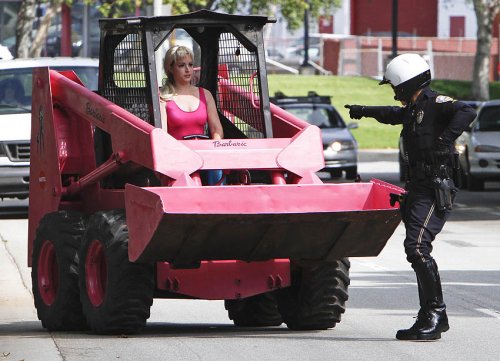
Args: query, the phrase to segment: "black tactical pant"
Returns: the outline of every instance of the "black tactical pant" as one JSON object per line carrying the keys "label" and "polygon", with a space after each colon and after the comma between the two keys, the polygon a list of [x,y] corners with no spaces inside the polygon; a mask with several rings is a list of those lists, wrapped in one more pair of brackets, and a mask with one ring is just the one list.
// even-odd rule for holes
{"label": "black tactical pant", "polygon": [[432,249],[432,242],[437,234],[441,231],[445,223],[449,216],[450,211],[436,211],[435,192],[433,188],[424,186],[410,186],[407,196],[401,208],[402,217],[406,230],[406,237],[404,241],[404,246],[408,261],[413,265],[416,263],[425,262],[433,260],[431,255]]}

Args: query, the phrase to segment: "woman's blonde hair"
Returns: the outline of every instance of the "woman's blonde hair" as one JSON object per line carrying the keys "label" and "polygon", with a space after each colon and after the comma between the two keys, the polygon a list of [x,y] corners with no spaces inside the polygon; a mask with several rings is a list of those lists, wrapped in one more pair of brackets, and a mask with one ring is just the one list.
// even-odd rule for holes
{"label": "woman's blonde hair", "polygon": [[165,100],[169,100],[174,95],[175,91],[175,81],[173,77],[172,68],[178,60],[188,56],[194,59],[193,51],[187,47],[183,46],[172,46],[167,52],[165,56],[163,65],[166,76],[160,89],[160,97]]}

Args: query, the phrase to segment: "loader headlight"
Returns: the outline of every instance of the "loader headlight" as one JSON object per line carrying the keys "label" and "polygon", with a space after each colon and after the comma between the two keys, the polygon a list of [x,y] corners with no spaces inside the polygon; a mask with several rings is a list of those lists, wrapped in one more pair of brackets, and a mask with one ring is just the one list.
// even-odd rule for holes
{"label": "loader headlight", "polygon": [[328,147],[328,148],[336,152],[348,150],[351,150],[355,148],[354,143],[351,141],[333,141]]}

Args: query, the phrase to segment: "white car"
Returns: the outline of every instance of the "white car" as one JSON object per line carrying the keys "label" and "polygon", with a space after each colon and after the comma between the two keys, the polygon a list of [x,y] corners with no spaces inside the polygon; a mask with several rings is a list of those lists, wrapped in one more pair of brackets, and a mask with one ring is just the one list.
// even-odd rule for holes
{"label": "white car", "polygon": [[97,90],[98,74],[98,60],[83,58],[33,58],[26,59],[0,60],[0,198],[27,198],[29,191],[29,171],[30,149],[31,115],[32,75],[33,68],[49,66],[53,70],[74,70],[83,83],[91,90]]}
{"label": "white car", "polygon": [[485,181],[496,180],[500,180],[500,100],[485,101],[479,108],[477,117],[471,125],[471,128],[462,134],[456,141],[456,148],[460,154],[460,161],[463,172],[463,177],[469,190],[483,190]]}

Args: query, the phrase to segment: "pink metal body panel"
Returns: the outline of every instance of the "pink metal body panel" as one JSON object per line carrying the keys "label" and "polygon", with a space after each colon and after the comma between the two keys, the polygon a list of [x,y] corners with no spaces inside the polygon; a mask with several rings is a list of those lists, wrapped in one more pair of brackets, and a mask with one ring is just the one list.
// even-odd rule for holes
{"label": "pink metal body panel", "polygon": [[[200,259],[212,259],[207,257],[224,257],[223,250],[219,253],[201,249],[201,245],[195,246],[201,237],[205,245],[210,243],[224,245],[223,249],[231,249],[231,240],[224,235],[224,228],[220,223],[233,222],[242,224],[230,229],[234,237],[240,240],[239,248],[235,253],[241,251],[242,259],[252,256],[256,247],[267,242],[285,244],[295,237],[300,237],[293,230],[303,224],[310,234],[303,234],[304,240],[311,238],[321,239],[326,238],[321,246],[326,253],[330,253],[339,231],[341,240],[347,226],[351,232],[358,226],[362,227],[369,225],[368,214],[379,222],[383,216],[386,222],[384,232],[380,233],[381,239],[392,233],[399,222],[398,211],[389,205],[389,193],[401,192],[399,188],[377,180],[368,183],[263,185],[211,187],[158,187],[144,188],[127,185],[125,194],[127,215],[131,220],[128,224],[130,237],[129,244],[129,256],[132,261],[143,259],[168,260],[183,258],[182,253],[185,248],[198,247]],[[264,221],[262,232],[244,243],[245,235],[237,232],[248,233],[244,225],[248,220],[255,223],[255,228]],[[359,249],[350,238],[344,238],[345,246],[351,246],[352,253],[341,256],[358,255]],[[266,218],[272,219],[279,215],[279,227],[267,224]],[[343,224],[341,228],[329,228],[329,223],[335,221],[335,213],[339,219],[338,225]],[[264,254],[276,258],[283,256],[278,249]],[[376,255],[382,248],[373,247],[368,250]],[[209,222],[211,229],[203,229],[203,222]],[[183,234],[189,229],[193,236]],[[273,240],[267,240],[268,234],[272,234]],[[368,241],[371,235],[367,235],[363,238]],[[359,245],[366,244],[361,239]],[[321,233],[313,236],[315,231]],[[314,217],[322,220],[315,221]]]}
{"label": "pink metal body panel", "polygon": [[237,299],[244,298],[290,286],[291,282],[290,273],[290,262],[286,259],[259,262],[227,261],[202,261],[199,269],[172,269],[169,263],[163,262],[157,262],[157,279],[158,289],[171,292],[209,300],[226,299]]}
{"label": "pink metal body panel", "polygon": [[[337,257],[375,255],[381,250],[399,222],[396,208],[389,206],[389,193],[402,193],[401,189],[376,180],[368,183],[336,184],[323,184],[316,174],[324,165],[320,130],[271,104],[274,139],[239,139],[179,141],[84,87],[72,72],[60,73],[41,68],[34,71],[33,96],[28,254],[28,261],[31,266],[32,245],[40,219],[47,213],[63,209],[74,209],[88,215],[99,210],[125,208],[129,230],[129,255],[131,260],[158,261],[157,288],[201,298],[218,299],[245,297],[289,285],[289,261],[275,259],[300,257],[306,248],[309,260]],[[235,186],[199,186],[198,171],[205,169],[242,170],[251,169],[268,170],[275,184]],[[140,187],[128,185],[123,189],[102,189],[99,183],[108,173],[120,168],[123,163],[152,169],[164,186],[158,187]],[[99,127],[110,135],[113,155],[109,160],[97,168],[94,151],[94,127]],[[252,101],[228,81],[222,80],[219,85],[234,92],[235,97],[224,101]],[[371,240],[361,233],[378,222],[386,225],[377,235],[381,238]],[[176,265],[191,265],[201,261],[200,269],[172,269],[166,260]],[[219,279],[220,287],[214,287],[206,279]],[[238,278],[241,284],[233,285]]]}

